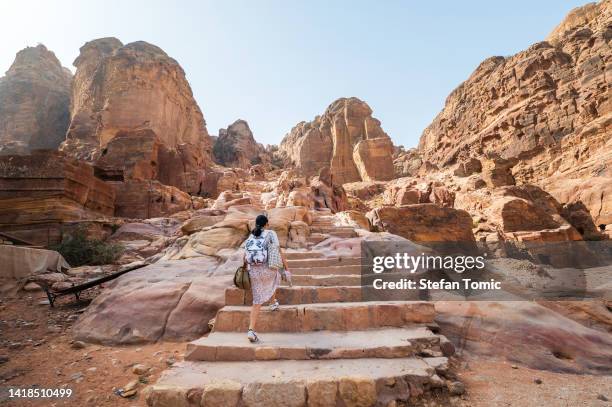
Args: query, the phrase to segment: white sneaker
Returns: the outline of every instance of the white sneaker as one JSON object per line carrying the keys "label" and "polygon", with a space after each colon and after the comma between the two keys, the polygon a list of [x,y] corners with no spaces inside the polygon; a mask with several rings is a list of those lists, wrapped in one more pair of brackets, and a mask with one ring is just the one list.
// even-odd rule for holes
{"label": "white sneaker", "polygon": [[259,339],[255,331],[251,329],[249,329],[247,333],[247,337],[250,342],[253,343],[258,342]]}
{"label": "white sneaker", "polygon": [[278,301],[279,300],[275,300],[270,306],[270,310],[272,311],[276,311],[278,310],[280,305]]}

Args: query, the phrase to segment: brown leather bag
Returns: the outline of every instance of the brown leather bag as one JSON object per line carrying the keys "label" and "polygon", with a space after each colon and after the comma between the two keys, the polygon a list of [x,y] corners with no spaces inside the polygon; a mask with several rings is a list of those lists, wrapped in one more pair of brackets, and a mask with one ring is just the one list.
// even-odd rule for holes
{"label": "brown leather bag", "polygon": [[234,277],[234,285],[238,288],[245,290],[251,290],[251,283],[249,274],[246,265],[241,265],[236,271]]}

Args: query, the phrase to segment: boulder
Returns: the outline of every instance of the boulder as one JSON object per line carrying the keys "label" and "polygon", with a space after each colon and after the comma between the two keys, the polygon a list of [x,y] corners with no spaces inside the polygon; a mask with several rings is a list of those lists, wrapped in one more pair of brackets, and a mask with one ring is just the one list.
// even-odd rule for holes
{"label": "boulder", "polygon": [[370,222],[368,218],[361,212],[354,210],[347,210],[349,211],[344,211],[334,214],[335,224],[341,226],[349,226],[366,230],[370,230]]}
{"label": "boulder", "polygon": [[471,242],[475,240],[472,231],[472,219],[466,211],[443,207],[433,204],[417,204],[398,207],[385,207],[375,208],[366,215],[373,226],[380,231],[386,231],[398,235],[415,242]]}
{"label": "boulder", "polygon": [[56,56],[43,45],[39,44],[35,47],[28,47],[18,52],[14,61],[4,77],[0,77],[0,155],[26,155],[37,149],[56,149],[64,139],[70,120],[70,86],[72,78],[70,71],[62,66]]}
{"label": "boulder", "polygon": [[460,177],[466,177],[471,175],[475,173],[478,173],[482,171],[482,166],[481,161],[473,157],[460,161],[454,171],[454,175]]}
{"label": "boulder", "polygon": [[219,261],[213,257],[201,256],[197,258],[178,261],[162,261],[130,272],[109,283],[104,291],[92,302],[73,327],[73,336],[78,340],[110,345],[143,343],[161,340],[183,341],[198,338],[209,330],[208,322],[224,304],[224,292],[226,287],[231,284],[232,273],[219,273]]}

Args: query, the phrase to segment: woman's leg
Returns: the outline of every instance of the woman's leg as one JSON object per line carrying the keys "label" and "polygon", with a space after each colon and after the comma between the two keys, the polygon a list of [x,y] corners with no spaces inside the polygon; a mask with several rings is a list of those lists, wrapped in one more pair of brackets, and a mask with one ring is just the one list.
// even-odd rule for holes
{"label": "woman's leg", "polygon": [[253,304],[251,308],[250,316],[249,329],[255,330],[257,319],[261,308],[261,304]]}

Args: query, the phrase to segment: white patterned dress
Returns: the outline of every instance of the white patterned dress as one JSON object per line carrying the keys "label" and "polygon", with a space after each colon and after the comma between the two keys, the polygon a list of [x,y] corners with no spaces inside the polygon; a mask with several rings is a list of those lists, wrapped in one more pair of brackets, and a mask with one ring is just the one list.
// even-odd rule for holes
{"label": "white patterned dress", "polygon": [[[270,300],[276,289],[280,284],[281,277],[278,270],[269,268],[267,263],[258,265],[254,264],[247,265],[251,283],[253,302],[254,305],[262,304]],[[268,245],[273,244],[280,246],[278,238],[276,234],[273,230],[264,230],[263,233]]]}

